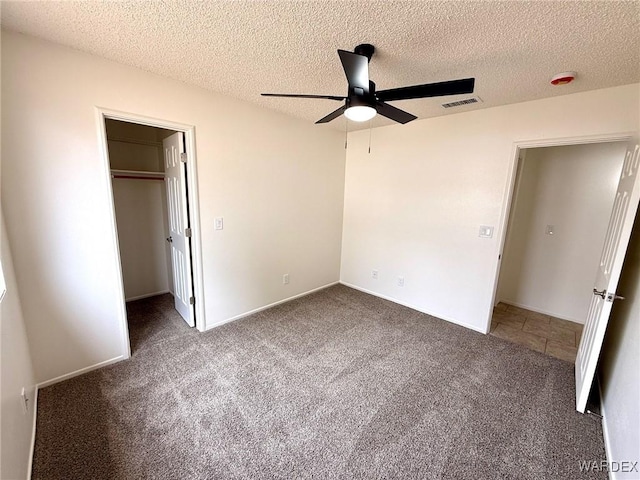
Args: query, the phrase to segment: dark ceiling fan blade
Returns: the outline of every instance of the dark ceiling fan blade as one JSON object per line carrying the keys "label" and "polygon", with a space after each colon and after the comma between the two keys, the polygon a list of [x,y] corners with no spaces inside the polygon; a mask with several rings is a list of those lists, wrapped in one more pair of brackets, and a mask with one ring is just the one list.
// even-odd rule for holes
{"label": "dark ceiling fan blade", "polygon": [[390,101],[443,96],[472,93],[474,89],[475,79],[473,78],[462,79],[428,84],[418,85],[378,91],[375,96],[381,101]]}
{"label": "dark ceiling fan blade", "polygon": [[355,93],[362,95],[369,93],[369,83],[368,58],[365,56],[342,50],[338,50],[338,53],[347,78],[350,90],[357,88],[362,90]]}
{"label": "dark ceiling fan blade", "polygon": [[261,96],[274,97],[300,98],[323,99],[342,101],[347,97],[324,95],[302,94],[280,94],[266,93],[262,93]]}
{"label": "dark ceiling fan blade", "polygon": [[397,108],[389,104],[379,101],[376,105],[376,109],[379,114],[386,117],[399,123],[404,124],[416,119],[417,117],[407,112]]}
{"label": "dark ceiling fan blade", "polygon": [[327,123],[338,117],[343,113],[346,108],[344,105],[316,122],[314,123],[318,124],[323,123]]}

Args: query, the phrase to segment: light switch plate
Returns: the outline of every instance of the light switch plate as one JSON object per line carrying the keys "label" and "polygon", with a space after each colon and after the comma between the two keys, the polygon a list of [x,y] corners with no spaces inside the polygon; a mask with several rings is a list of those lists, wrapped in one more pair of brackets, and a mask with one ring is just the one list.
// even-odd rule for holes
{"label": "light switch plate", "polygon": [[223,222],[223,217],[216,217],[214,221],[214,229],[217,230],[223,230],[224,223]]}
{"label": "light switch plate", "polygon": [[480,228],[479,233],[479,237],[486,238],[492,238],[493,234],[494,228],[493,226],[489,226],[481,225]]}

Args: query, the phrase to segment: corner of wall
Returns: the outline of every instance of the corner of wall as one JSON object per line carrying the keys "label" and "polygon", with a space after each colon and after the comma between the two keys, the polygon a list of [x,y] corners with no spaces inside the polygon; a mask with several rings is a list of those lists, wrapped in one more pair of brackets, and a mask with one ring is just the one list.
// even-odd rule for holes
{"label": "corner of wall", "polygon": [[[1,251],[2,267],[6,283],[6,291],[0,306],[0,320],[1,400],[0,478],[29,478],[35,437],[37,387],[19,294],[17,288],[10,247],[8,242],[3,218],[0,218],[2,224],[1,241]],[[22,396],[23,388],[27,399],[26,405]]]}
{"label": "corner of wall", "polygon": [[[608,461],[620,462],[631,461],[640,462],[640,434],[636,426],[640,423],[640,413],[638,402],[640,395],[640,383],[637,372],[640,356],[637,346],[640,342],[640,266],[640,213],[636,218],[633,232],[617,291],[627,298],[623,301],[614,303],[603,346],[598,374],[601,401],[603,430]],[[632,475],[619,471],[610,478],[637,478],[637,471]]]}

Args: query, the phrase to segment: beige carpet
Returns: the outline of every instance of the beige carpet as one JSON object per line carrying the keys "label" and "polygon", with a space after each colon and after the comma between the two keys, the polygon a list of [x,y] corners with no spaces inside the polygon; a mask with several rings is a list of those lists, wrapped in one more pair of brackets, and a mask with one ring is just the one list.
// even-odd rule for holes
{"label": "beige carpet", "polygon": [[573,365],[491,336],[485,336],[340,285],[201,334],[187,327],[172,309],[170,295],[139,301],[128,305],[133,353],[132,359],[41,390],[39,399],[33,479],[352,479],[412,478],[431,479],[547,479],[606,478],[606,474],[581,475],[578,461],[601,461],[605,456],[599,420],[574,412]]}

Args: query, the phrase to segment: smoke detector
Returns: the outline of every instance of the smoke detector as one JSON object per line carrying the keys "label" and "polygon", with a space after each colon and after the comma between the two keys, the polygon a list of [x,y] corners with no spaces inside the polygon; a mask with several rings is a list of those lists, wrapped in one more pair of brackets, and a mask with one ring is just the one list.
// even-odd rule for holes
{"label": "smoke detector", "polygon": [[555,86],[559,85],[563,85],[571,83],[575,79],[576,73],[574,72],[565,72],[554,75],[551,80],[550,83]]}

